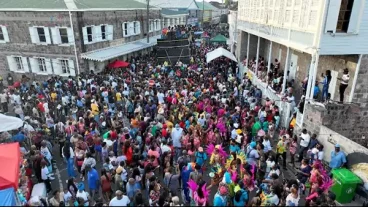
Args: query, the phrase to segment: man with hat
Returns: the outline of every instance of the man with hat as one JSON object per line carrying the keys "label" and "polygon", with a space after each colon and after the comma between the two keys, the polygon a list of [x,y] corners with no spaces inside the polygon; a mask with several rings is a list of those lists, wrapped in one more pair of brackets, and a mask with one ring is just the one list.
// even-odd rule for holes
{"label": "man with hat", "polygon": [[347,87],[348,87],[349,79],[350,79],[349,75],[349,71],[346,67],[344,70],[344,72],[341,78],[337,78],[341,81],[340,84],[339,88],[340,98],[340,102],[343,102],[344,100],[344,93]]}
{"label": "man with hat", "polygon": [[329,166],[331,169],[335,169],[340,168],[344,166],[345,166],[346,162],[346,157],[344,152],[340,151],[340,145],[338,144],[335,145],[335,150],[331,152],[331,160],[329,164]]}

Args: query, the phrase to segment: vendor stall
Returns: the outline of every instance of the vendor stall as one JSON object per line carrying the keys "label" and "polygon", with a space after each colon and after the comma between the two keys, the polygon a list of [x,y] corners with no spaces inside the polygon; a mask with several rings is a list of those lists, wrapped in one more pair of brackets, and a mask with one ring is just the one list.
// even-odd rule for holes
{"label": "vendor stall", "polygon": [[0,206],[5,206],[24,205],[27,201],[29,199],[32,186],[31,180],[27,177],[26,173],[27,161],[22,159],[20,151],[19,143],[11,143],[7,144],[0,144],[0,162],[5,167],[0,170]]}

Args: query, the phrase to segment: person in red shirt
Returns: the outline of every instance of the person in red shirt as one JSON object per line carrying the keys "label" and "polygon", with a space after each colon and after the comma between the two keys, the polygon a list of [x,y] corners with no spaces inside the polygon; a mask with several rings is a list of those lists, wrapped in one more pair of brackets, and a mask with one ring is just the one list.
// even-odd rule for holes
{"label": "person in red shirt", "polygon": [[43,113],[45,112],[45,109],[42,102],[40,100],[37,105],[39,111]]}
{"label": "person in red shirt", "polygon": [[133,157],[133,151],[129,140],[126,140],[122,149],[123,156],[124,155],[125,155],[127,160],[126,161],[127,165],[130,165],[132,163]]}
{"label": "person in red shirt", "polygon": [[163,124],[162,132],[161,133],[163,137],[167,138],[168,133],[167,132],[167,125],[165,124]]}
{"label": "person in red shirt", "polygon": [[112,128],[110,131],[110,137],[112,141],[117,139],[118,137],[118,135],[116,129]]}

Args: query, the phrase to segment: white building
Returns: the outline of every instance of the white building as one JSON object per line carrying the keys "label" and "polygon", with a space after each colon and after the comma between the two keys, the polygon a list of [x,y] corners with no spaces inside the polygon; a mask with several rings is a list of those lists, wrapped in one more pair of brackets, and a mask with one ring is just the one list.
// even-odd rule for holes
{"label": "white building", "polygon": [[[300,83],[309,76],[306,96],[308,101],[313,99],[313,88],[316,81],[322,81],[322,74],[326,74],[327,69],[331,71],[332,79],[329,85],[329,92],[333,101],[340,101],[339,90],[340,78],[344,69],[348,67],[350,78],[348,86],[345,92],[344,102],[359,102],[360,107],[367,108],[368,92],[361,89],[366,87],[366,81],[360,80],[362,71],[368,63],[365,57],[368,52],[368,10],[368,2],[364,0],[238,0],[238,21],[237,26],[240,31],[238,42],[238,48],[239,60],[243,60],[246,55],[249,59],[254,57],[263,56],[268,64],[268,69],[276,57],[281,63],[281,68],[284,72],[285,80],[294,80],[294,95],[299,100],[303,90]],[[303,117],[299,116],[298,125],[303,126]],[[347,136],[353,136],[357,140],[359,135],[343,134]],[[345,126],[342,133],[350,131]],[[304,123],[306,118],[304,112]]]}

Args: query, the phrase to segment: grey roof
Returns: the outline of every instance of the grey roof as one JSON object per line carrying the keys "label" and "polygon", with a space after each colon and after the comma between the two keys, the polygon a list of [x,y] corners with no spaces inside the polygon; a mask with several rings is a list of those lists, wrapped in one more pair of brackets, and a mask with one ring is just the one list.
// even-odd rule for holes
{"label": "grey roof", "polygon": [[[41,10],[39,11],[68,10],[121,10],[142,9],[146,9],[146,4],[142,2],[139,2],[135,0],[0,0],[0,11],[36,11]],[[155,8],[153,5],[151,8]]]}
{"label": "grey roof", "polygon": [[67,7],[64,1],[65,0],[0,0],[0,10],[5,9],[36,9],[34,8],[41,9],[67,9]]}
{"label": "grey roof", "polygon": [[125,10],[130,9],[146,9],[147,5],[143,3],[133,0],[74,0],[75,3],[79,9],[101,8],[124,8]]}

